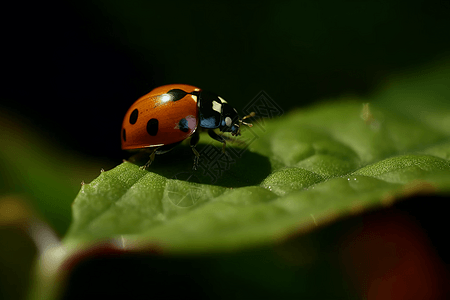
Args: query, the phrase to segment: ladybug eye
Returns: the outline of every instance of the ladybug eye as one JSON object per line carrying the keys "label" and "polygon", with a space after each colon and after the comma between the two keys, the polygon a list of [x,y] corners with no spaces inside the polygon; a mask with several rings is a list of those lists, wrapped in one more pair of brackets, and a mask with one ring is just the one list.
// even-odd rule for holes
{"label": "ladybug eye", "polygon": [[[188,93],[180,89],[172,89],[165,94],[161,95],[162,99],[160,99],[164,102],[171,101],[177,101],[183,99]],[[170,96],[170,100],[169,98]]]}
{"label": "ladybug eye", "polygon": [[232,119],[230,117],[226,117],[225,120],[226,126],[231,127],[232,121]]}

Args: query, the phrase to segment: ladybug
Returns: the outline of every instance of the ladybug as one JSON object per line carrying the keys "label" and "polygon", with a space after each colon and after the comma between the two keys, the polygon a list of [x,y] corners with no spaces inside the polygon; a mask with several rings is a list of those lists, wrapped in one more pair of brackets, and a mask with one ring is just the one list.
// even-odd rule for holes
{"label": "ladybug", "polygon": [[140,149],[146,148],[151,150],[150,159],[141,169],[145,169],[149,167],[157,154],[166,153],[186,139],[190,137],[190,145],[194,155],[194,165],[193,170],[197,168],[200,155],[195,147],[199,141],[199,129],[206,129],[210,137],[222,143],[222,150],[225,151],[226,142],[225,137],[218,134],[213,130],[218,128],[222,132],[230,132],[234,136],[239,136],[241,123],[250,127],[253,125],[242,121],[256,114],[252,113],[240,119],[236,110],[222,98],[215,94],[190,85],[180,84],[171,84],[158,87],[140,98],[131,106],[125,115],[122,125],[122,141],[121,145],[123,150]]}

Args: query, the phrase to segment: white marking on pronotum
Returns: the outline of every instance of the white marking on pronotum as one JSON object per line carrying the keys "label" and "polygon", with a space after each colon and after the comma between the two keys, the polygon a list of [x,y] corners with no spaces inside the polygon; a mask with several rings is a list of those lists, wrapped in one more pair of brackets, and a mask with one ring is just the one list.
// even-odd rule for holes
{"label": "white marking on pronotum", "polygon": [[222,104],[217,102],[218,101],[213,101],[212,104],[213,105],[212,109],[217,112],[221,113],[222,108]]}
{"label": "white marking on pronotum", "polygon": [[221,101],[223,103],[227,103],[227,101],[221,97],[219,95],[218,97]]}
{"label": "white marking on pronotum", "polygon": [[225,120],[226,126],[230,127],[232,122],[232,121],[230,117],[226,117]]}

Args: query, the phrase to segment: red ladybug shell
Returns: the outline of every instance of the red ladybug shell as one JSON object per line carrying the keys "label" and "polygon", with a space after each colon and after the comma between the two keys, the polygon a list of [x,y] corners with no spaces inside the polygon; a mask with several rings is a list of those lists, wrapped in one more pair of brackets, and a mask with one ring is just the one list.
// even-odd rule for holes
{"label": "red ladybug shell", "polygon": [[199,120],[198,115],[197,95],[200,89],[194,86],[179,84],[172,84],[156,88],[136,101],[126,113],[122,126],[122,149],[133,149],[149,147],[157,147],[171,144],[182,141],[192,135],[197,128]]}

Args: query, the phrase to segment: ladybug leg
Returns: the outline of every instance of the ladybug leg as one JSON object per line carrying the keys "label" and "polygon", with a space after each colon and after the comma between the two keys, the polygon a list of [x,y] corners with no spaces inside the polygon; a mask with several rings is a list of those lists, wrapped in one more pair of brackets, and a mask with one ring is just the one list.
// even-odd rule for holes
{"label": "ladybug leg", "polygon": [[216,134],[219,136],[223,138],[226,142],[235,143],[239,145],[246,145],[246,142],[240,139],[235,138],[237,137],[232,137],[224,135]]}
{"label": "ladybug leg", "polygon": [[199,135],[199,131],[196,131],[191,137],[190,141],[190,145],[193,152],[195,156],[194,158],[194,162],[193,169],[196,170],[197,170],[200,155],[199,153],[195,148],[196,145],[198,144],[200,136]]}
{"label": "ladybug leg", "polygon": [[155,158],[156,152],[158,149],[159,148],[154,148],[151,153],[149,159],[146,164],[140,167],[140,170],[144,170],[150,167],[150,166],[154,160]]}
{"label": "ladybug leg", "polygon": [[224,137],[220,135],[217,134],[213,129],[209,129],[208,132],[209,136],[214,139],[222,143],[223,144],[222,148],[222,152],[225,153],[226,141]]}

